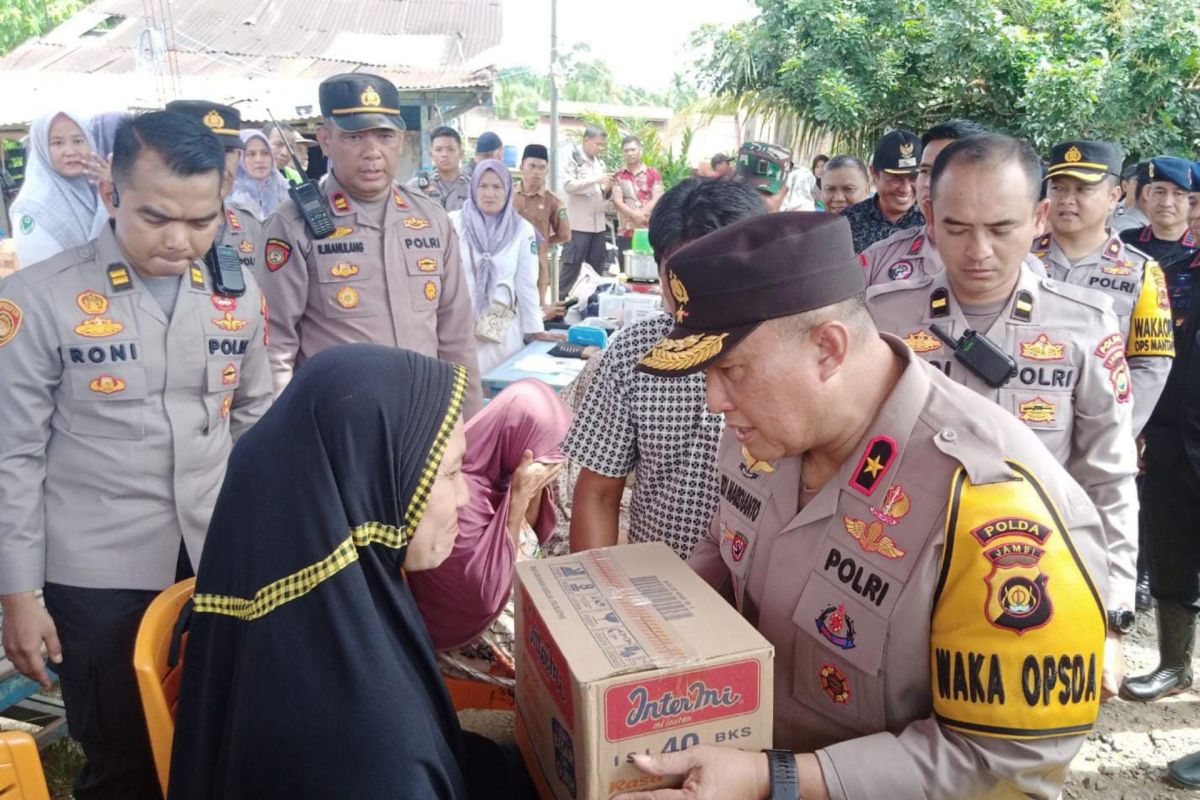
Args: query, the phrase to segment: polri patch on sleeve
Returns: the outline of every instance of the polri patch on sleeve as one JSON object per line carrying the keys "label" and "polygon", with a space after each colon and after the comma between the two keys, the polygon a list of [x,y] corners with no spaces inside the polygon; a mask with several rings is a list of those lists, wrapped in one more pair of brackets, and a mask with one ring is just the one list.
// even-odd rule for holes
{"label": "polri patch on sleeve", "polygon": [[284,266],[290,258],[291,249],[291,245],[284,240],[272,238],[267,241],[265,249],[265,260],[269,271],[273,272]]}
{"label": "polri patch on sleeve", "polygon": [[16,335],[21,325],[23,318],[23,313],[20,307],[13,301],[0,297],[0,348],[9,343]]}
{"label": "polri patch on sleeve", "polygon": [[894,439],[884,434],[871,438],[861,456],[855,472],[849,482],[852,487],[865,495],[870,496],[876,487],[887,473],[898,454],[898,448]]}
{"label": "polri patch on sleeve", "polygon": [[1008,461],[1017,479],[974,485],[961,467],[953,477],[947,514],[946,536],[930,629],[933,706],[939,725],[965,733],[999,738],[1030,739],[1088,733],[1099,714],[1099,692],[1107,627],[1104,609],[1097,591],[1054,504],[1035,476],[1019,463]]}

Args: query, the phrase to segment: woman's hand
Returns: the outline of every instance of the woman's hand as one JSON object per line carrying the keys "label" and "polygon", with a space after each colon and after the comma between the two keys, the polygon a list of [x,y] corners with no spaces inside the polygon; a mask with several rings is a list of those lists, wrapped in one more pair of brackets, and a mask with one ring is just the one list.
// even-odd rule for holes
{"label": "woman's hand", "polygon": [[518,540],[522,521],[527,521],[531,524],[535,521],[540,511],[540,502],[544,490],[558,476],[563,463],[549,463],[534,461],[532,450],[526,450],[523,454],[521,462],[513,474],[510,485],[510,504],[508,514],[508,529],[515,544]]}
{"label": "woman's hand", "polygon": [[95,153],[92,152],[85,167],[85,174],[90,184],[97,187],[102,182],[112,183],[111,162],[107,159],[102,158]]}

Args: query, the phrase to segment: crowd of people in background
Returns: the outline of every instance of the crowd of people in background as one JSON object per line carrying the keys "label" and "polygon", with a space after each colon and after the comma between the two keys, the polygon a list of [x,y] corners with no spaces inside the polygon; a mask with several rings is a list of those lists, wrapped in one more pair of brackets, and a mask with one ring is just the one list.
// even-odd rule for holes
{"label": "crowd of people in background", "polygon": [[[173,101],[164,111],[81,118],[60,110],[32,122],[25,182],[10,211],[19,269],[0,279],[0,582],[5,651],[20,671],[48,686],[48,656],[88,763],[75,784],[79,799],[161,797],[143,728],[115,737],[102,721],[142,719],[129,655],[142,611],[172,581],[196,577],[170,788],[173,797],[383,796],[403,785],[411,797],[528,796],[528,781],[509,752],[460,730],[441,676],[513,686],[513,563],[546,554],[558,529],[572,551],[661,540],[721,591],[777,646],[775,731],[805,797],[1056,797],[1103,697],[1148,703],[1190,688],[1200,585],[1200,551],[1192,535],[1200,497],[1200,163],[1167,154],[1128,160],[1119,144],[1072,137],[1044,153],[964,119],[880,136],[868,163],[849,153],[799,158],[775,142],[750,142],[710,158],[707,173],[667,187],[634,134],[620,140],[621,168],[606,164],[607,132],[591,126],[559,154],[561,194],[549,190],[550,147],[531,143],[512,167],[495,132],[478,136],[471,159],[453,126],[427,132],[428,164],[409,179],[399,174],[405,128],[395,87],[379,76],[356,72],[323,80],[315,140],[284,124],[244,127],[237,108],[203,100]],[[643,230],[657,266],[663,313],[623,328],[581,374],[574,408],[542,382],[519,380],[485,404],[480,378],[536,342],[563,339],[552,327],[585,271],[610,272],[611,253],[632,250]],[[1056,636],[1093,661],[1088,684],[1054,706],[1012,709],[1021,690],[995,672],[985,704],[959,688],[962,654],[1058,648]],[[704,746],[646,769],[683,772],[706,787],[726,759],[741,758],[721,797],[760,797],[761,755]],[[1154,606],[1161,663],[1146,675],[1125,676],[1120,638]],[[960,654],[953,692],[931,684],[930,648]],[[1048,528],[1019,541],[983,530],[1001,517]],[[298,199],[317,145],[329,167],[307,204]],[[1200,789],[1200,753],[1171,765],[1173,782]],[[863,642],[813,616],[832,598]],[[347,753],[336,772],[308,754]]]}

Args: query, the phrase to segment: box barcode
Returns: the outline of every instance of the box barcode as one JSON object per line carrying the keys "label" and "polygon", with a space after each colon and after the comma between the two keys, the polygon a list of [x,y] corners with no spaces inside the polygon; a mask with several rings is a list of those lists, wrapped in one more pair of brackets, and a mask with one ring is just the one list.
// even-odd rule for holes
{"label": "box barcode", "polygon": [[658,578],[652,576],[630,578],[631,585],[650,601],[656,611],[667,621],[689,618],[694,616],[687,605],[670,589]]}

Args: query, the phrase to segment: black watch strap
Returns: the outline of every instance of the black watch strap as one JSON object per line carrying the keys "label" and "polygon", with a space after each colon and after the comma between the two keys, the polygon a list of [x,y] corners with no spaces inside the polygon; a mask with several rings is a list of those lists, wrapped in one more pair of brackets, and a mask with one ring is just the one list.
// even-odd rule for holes
{"label": "black watch strap", "polygon": [[798,771],[795,759],[795,755],[791,750],[777,749],[768,749],[764,751],[768,759],[770,775],[770,800],[801,800],[799,792]]}

